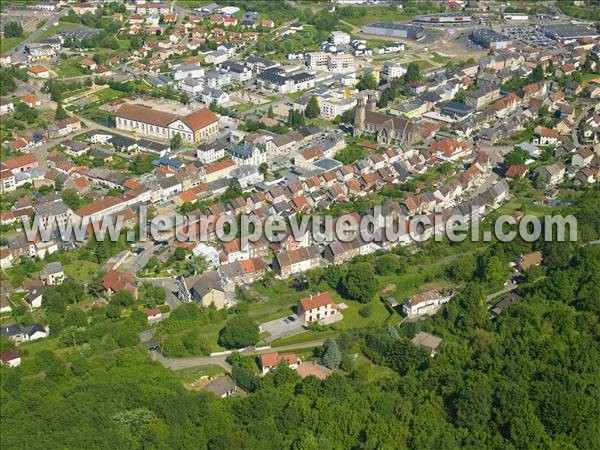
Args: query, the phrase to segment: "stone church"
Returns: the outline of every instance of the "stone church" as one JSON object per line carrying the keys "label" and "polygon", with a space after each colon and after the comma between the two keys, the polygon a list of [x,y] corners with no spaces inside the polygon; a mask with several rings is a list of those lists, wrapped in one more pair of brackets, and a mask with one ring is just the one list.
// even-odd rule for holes
{"label": "stone church", "polygon": [[376,100],[374,94],[369,94],[367,100],[363,97],[359,97],[357,102],[354,126],[354,136],[366,135],[375,137],[378,143],[398,145],[405,144],[411,144],[421,139],[418,125],[413,121],[407,118],[390,116],[376,111]]}

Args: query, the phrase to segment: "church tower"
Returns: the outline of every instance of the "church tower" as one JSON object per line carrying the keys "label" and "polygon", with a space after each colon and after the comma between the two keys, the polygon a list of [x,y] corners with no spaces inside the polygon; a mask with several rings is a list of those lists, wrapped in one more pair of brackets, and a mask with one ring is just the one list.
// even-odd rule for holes
{"label": "church tower", "polygon": [[354,125],[353,136],[361,136],[364,131],[365,119],[366,107],[366,103],[365,98],[362,96],[357,98],[357,102]]}
{"label": "church tower", "polygon": [[375,111],[376,109],[376,102],[377,102],[375,94],[371,93],[367,95],[369,96],[368,97],[366,109],[369,111]]}

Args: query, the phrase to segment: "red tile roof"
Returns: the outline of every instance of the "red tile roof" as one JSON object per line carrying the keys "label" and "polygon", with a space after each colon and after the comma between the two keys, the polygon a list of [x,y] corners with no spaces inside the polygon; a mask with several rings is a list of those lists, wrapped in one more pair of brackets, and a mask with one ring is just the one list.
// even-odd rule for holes
{"label": "red tile roof", "polygon": [[330,305],[334,305],[332,297],[329,292],[326,292],[315,295],[308,297],[300,300],[299,303],[303,311],[308,311],[321,306]]}

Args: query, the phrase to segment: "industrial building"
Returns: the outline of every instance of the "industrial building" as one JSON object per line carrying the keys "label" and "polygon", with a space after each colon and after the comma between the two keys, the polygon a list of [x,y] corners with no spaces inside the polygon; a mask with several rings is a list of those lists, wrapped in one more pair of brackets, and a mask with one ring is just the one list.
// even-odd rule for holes
{"label": "industrial building", "polygon": [[491,29],[487,28],[481,28],[473,31],[470,36],[470,39],[474,42],[486,48],[493,49],[503,49],[510,48],[513,43],[509,38]]}
{"label": "industrial building", "polygon": [[426,34],[424,28],[414,25],[379,22],[380,23],[375,23],[364,26],[362,32],[366,34],[396,38],[420,40],[425,38]]}
{"label": "industrial building", "polygon": [[589,37],[590,38],[596,38],[600,36],[600,33],[597,32],[595,28],[583,25],[565,24],[557,24],[555,25],[547,25],[542,28],[542,31],[545,35],[562,43],[572,41],[576,39]]}
{"label": "industrial building", "polygon": [[435,14],[421,15],[415,17],[414,22],[418,23],[435,24],[443,25],[447,24],[449,25],[468,24],[472,22],[472,17],[469,15],[460,14],[456,13],[443,13],[439,14]]}

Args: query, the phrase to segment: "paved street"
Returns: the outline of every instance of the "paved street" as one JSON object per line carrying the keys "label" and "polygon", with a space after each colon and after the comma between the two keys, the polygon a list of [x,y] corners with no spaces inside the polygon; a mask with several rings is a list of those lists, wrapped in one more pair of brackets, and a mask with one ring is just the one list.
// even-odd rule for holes
{"label": "paved street", "polygon": [[[226,362],[228,355],[220,355],[205,357],[182,358],[180,359],[166,358],[159,353],[155,351],[151,352],[151,359],[158,361],[166,367],[175,370],[179,370],[199,366],[216,364],[226,368],[231,368]],[[283,352],[318,347],[322,346],[325,341],[321,339],[307,342],[277,347],[258,350],[252,348],[240,352],[241,355],[246,356],[258,355],[275,351]]]}

